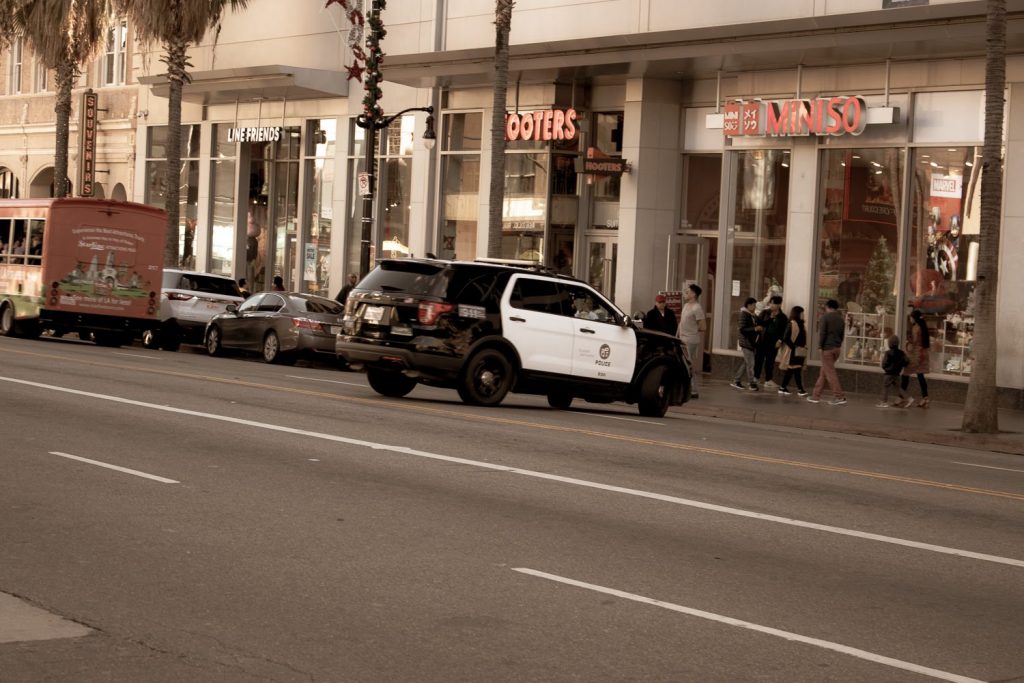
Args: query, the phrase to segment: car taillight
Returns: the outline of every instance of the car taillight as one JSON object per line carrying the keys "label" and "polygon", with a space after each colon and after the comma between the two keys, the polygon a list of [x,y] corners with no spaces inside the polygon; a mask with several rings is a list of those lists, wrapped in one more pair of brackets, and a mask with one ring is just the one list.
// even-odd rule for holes
{"label": "car taillight", "polygon": [[171,292],[167,294],[168,299],[172,300],[187,301],[192,299],[195,297],[192,295],[181,293]]}
{"label": "car taillight", "polygon": [[293,327],[302,329],[306,329],[318,331],[325,331],[321,323],[317,321],[303,318],[294,318],[292,321]]}
{"label": "car taillight", "polygon": [[448,303],[434,302],[421,302],[419,305],[418,316],[419,322],[424,325],[434,325],[440,316],[453,310],[453,305]]}

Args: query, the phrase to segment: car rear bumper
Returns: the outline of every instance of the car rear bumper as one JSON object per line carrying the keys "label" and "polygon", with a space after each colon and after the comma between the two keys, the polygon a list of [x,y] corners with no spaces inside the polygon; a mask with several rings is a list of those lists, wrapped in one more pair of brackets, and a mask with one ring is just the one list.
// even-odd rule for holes
{"label": "car rear bumper", "polygon": [[368,343],[339,336],[335,345],[335,352],[351,365],[361,364],[365,366],[406,370],[417,372],[423,376],[443,380],[451,380],[459,375],[463,359],[449,355],[420,351],[414,343],[403,345],[392,343]]}

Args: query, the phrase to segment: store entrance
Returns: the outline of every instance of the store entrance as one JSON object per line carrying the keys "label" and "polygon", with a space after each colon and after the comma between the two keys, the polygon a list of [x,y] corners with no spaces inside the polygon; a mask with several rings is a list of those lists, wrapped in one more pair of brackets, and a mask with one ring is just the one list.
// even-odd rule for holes
{"label": "store entrance", "polygon": [[586,235],[584,244],[587,268],[585,278],[590,285],[611,299],[614,295],[616,281],[618,234],[601,234],[599,235]]}
{"label": "store entrance", "polygon": [[[708,331],[712,329],[714,313],[714,303],[716,299],[715,275],[710,268],[712,250],[717,240],[713,238],[691,235],[671,235],[668,244],[668,272],[665,291],[680,291],[692,284],[697,284],[702,290],[700,301],[705,311]],[[704,336],[704,351],[711,352],[711,334],[707,332]]]}
{"label": "store entrance", "polygon": [[245,143],[240,144],[240,155],[243,169],[248,169],[248,185],[246,229],[246,253],[245,274],[252,292],[272,289],[274,276],[281,276],[285,290],[291,291],[300,285],[300,275],[297,271],[299,156],[300,128],[281,128],[280,140]]}

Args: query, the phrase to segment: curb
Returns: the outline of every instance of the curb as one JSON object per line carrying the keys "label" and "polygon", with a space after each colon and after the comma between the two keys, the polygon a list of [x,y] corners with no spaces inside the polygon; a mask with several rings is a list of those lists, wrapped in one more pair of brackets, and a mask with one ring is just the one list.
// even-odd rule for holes
{"label": "curb", "polygon": [[835,420],[789,415],[774,411],[763,411],[731,407],[695,406],[688,403],[672,409],[675,413],[757,424],[767,424],[822,431],[843,433],[902,441],[989,451],[1024,456],[1024,442],[1008,441],[997,436],[956,432],[934,432],[852,423]]}

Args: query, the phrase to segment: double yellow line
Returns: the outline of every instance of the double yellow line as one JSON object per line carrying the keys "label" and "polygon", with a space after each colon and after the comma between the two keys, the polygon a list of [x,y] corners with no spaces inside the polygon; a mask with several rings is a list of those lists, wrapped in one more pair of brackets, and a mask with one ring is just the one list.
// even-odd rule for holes
{"label": "double yellow line", "polygon": [[[454,410],[424,406],[411,403],[388,402],[388,408],[464,419],[468,417],[483,422],[602,438],[627,443],[711,455],[755,462],[828,472],[879,480],[1020,501],[1024,502],[1024,494],[1015,493],[830,465],[739,452],[703,446],[665,441],[568,426],[540,423],[491,415],[469,414]],[[376,407],[381,407],[381,400],[346,396],[298,388],[206,375],[151,368],[144,368],[100,361],[5,348],[4,353],[77,363],[85,365],[220,383],[257,389],[264,389]]]}

